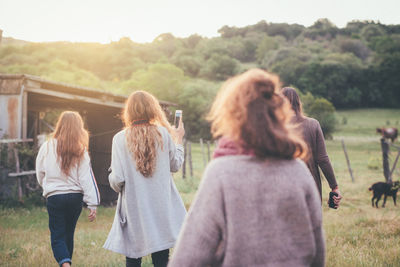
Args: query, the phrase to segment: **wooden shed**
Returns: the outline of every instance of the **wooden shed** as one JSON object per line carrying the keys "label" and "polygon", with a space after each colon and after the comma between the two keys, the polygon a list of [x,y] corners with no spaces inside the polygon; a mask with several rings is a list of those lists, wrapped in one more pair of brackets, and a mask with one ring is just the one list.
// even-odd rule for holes
{"label": "wooden shed", "polygon": [[[117,198],[117,194],[109,187],[108,178],[108,167],[110,167],[112,138],[123,126],[120,116],[123,107],[127,96],[114,94],[89,88],[45,80],[35,76],[28,75],[0,74],[0,138],[23,139],[31,138],[35,140],[37,136],[41,133],[40,122],[44,113],[55,109],[60,110],[74,110],[79,112],[84,119],[91,135],[89,148],[91,157],[93,170],[96,177],[101,195],[101,199],[103,204],[109,203]],[[173,104],[162,101],[160,103],[168,113],[168,106]]]}

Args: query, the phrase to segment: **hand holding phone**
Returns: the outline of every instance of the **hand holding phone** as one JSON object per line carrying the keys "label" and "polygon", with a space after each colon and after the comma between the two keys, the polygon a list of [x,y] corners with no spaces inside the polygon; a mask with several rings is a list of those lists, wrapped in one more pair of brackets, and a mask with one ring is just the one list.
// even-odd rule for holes
{"label": "hand holding phone", "polygon": [[182,144],[183,142],[183,136],[185,135],[184,124],[183,126],[182,115],[182,110],[176,110],[175,115],[174,122],[175,130],[174,134],[175,138],[175,140],[178,144]]}
{"label": "hand holding phone", "polygon": [[174,122],[175,128],[178,128],[179,127],[179,123],[181,119],[183,111],[182,113],[182,110],[176,110],[175,113]]}
{"label": "hand holding phone", "polygon": [[334,200],[333,197],[336,196],[337,198],[338,194],[338,193],[331,191],[329,194],[329,199],[328,204],[330,208],[337,209],[337,207],[335,203],[334,204]]}

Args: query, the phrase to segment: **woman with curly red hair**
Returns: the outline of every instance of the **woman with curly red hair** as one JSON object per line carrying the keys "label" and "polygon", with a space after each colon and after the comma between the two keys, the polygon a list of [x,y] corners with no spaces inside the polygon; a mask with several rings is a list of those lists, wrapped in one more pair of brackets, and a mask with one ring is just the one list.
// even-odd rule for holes
{"label": "woman with curly red hair", "polygon": [[199,190],[186,219],[169,266],[324,266],[324,240],[322,228],[322,220],[321,203],[317,188],[309,171],[302,160],[307,154],[307,147],[300,136],[289,123],[292,113],[289,103],[284,96],[279,93],[279,80],[277,76],[259,69],[252,69],[227,81],[219,92],[209,115],[213,137],[221,138],[213,161],[206,168]]}

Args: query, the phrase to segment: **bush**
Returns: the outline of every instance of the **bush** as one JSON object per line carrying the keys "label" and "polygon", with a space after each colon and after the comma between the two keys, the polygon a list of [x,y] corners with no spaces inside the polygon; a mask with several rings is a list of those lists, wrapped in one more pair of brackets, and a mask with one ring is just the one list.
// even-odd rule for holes
{"label": "bush", "polygon": [[[302,103],[303,111],[307,116],[314,118],[319,121],[320,124],[325,137],[329,139],[332,138],[332,133],[334,132],[337,121],[335,115],[335,108],[331,102],[324,98],[320,97],[316,98],[308,91],[307,93],[303,94],[300,90],[296,89],[297,93],[298,93]],[[343,117],[342,123],[347,123],[347,117]]]}
{"label": "bush", "polygon": [[199,138],[211,139],[209,123],[205,120],[205,116],[208,111],[220,85],[219,83],[213,83],[203,80],[191,80],[186,82],[183,88],[181,95],[176,99],[179,104],[179,109],[182,109],[184,114],[183,117],[185,124],[186,138],[193,141],[199,140]]}
{"label": "bush", "polygon": [[302,94],[298,89],[297,91],[300,97],[302,103],[303,109],[303,110],[307,115],[309,112],[309,110],[311,106],[315,101],[315,97],[309,92],[305,93],[307,94]]}
{"label": "bush", "polygon": [[320,124],[325,137],[326,138],[330,139],[332,138],[332,134],[335,129],[336,122],[335,113],[335,108],[332,103],[327,100],[323,98],[317,98],[307,107],[306,107],[305,111],[307,115],[314,118],[318,120]]}

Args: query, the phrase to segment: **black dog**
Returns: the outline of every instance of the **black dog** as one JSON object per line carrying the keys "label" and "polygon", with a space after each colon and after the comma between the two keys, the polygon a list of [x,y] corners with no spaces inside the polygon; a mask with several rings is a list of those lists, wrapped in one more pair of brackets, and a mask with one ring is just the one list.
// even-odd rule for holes
{"label": "black dog", "polygon": [[387,196],[392,196],[394,203],[395,207],[396,206],[396,202],[397,192],[399,190],[400,186],[400,181],[395,181],[397,182],[390,183],[382,182],[378,182],[372,185],[368,190],[373,191],[373,196],[371,200],[373,208],[374,206],[374,199],[376,199],[375,205],[377,209],[378,207],[378,203],[381,198],[381,197],[384,193],[384,201],[382,207],[385,207],[386,200]]}

